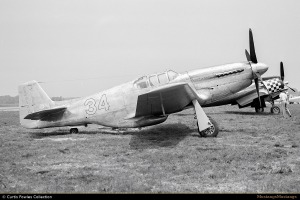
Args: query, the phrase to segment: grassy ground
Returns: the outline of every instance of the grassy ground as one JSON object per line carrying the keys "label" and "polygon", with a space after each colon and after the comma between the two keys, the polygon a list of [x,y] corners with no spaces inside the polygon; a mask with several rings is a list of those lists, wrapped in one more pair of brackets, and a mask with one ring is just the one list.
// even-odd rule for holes
{"label": "grassy ground", "polygon": [[125,131],[113,131],[108,128],[93,126],[86,128],[81,128],[79,134],[69,134],[67,128],[55,128],[39,130],[29,130],[19,127],[18,112],[0,112],[0,192],[79,193],[126,192],[165,193],[264,193],[269,192],[300,193],[300,105],[290,105],[293,118],[285,119],[280,115],[272,115],[268,113],[256,114],[251,108],[239,109],[234,106],[226,106],[210,108],[205,108],[205,112],[219,123],[220,132],[217,138],[201,138],[198,134],[192,110],[187,110],[170,116],[165,123],[140,130],[132,129]]}

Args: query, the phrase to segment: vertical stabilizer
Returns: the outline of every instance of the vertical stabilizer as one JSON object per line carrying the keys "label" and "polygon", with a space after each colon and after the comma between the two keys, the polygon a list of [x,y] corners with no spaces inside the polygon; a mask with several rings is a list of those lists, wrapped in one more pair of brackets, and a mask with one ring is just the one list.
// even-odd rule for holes
{"label": "vertical stabilizer", "polygon": [[50,109],[54,104],[54,103],[48,96],[38,83],[37,81],[31,81],[20,85],[18,89],[19,95],[20,122],[22,126],[29,128],[34,128],[34,124],[36,124],[35,120],[29,120],[23,118],[29,114],[47,109]]}

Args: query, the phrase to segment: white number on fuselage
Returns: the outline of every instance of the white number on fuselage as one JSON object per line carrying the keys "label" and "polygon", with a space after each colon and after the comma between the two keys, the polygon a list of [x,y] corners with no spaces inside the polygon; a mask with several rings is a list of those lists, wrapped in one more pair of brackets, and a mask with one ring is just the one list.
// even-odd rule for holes
{"label": "white number on fuselage", "polygon": [[108,111],[109,109],[109,105],[107,101],[106,95],[104,94],[103,94],[99,102],[98,110],[99,108],[99,110],[104,109],[106,110],[104,111]]}
{"label": "white number on fuselage", "polygon": [[[84,111],[89,115],[93,115],[98,111],[96,110],[100,110],[105,109],[103,110],[108,111],[109,109],[109,105],[107,99],[106,94],[103,94],[100,99],[99,102],[96,101],[95,99],[91,98],[86,100],[84,104],[84,106],[87,106],[87,109]],[[97,104],[97,102],[98,103],[98,107]]]}

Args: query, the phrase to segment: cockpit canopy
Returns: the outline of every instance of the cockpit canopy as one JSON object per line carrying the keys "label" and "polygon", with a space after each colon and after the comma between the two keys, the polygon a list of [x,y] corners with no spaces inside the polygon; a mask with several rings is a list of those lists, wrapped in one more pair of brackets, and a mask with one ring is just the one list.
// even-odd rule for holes
{"label": "cockpit canopy", "polygon": [[153,87],[166,84],[173,80],[179,75],[178,73],[173,71],[174,70],[169,70],[163,73],[160,73],[147,76],[143,76],[134,81],[134,86],[139,89],[141,89],[148,88],[149,86]]}

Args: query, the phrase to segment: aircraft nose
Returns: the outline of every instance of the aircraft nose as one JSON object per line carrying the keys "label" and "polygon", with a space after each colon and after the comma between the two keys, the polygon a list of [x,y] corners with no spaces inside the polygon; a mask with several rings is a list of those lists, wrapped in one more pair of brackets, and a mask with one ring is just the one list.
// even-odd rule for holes
{"label": "aircraft nose", "polygon": [[263,74],[267,71],[269,67],[265,64],[261,63],[256,63],[258,64],[252,64],[252,69],[254,73],[262,75]]}

